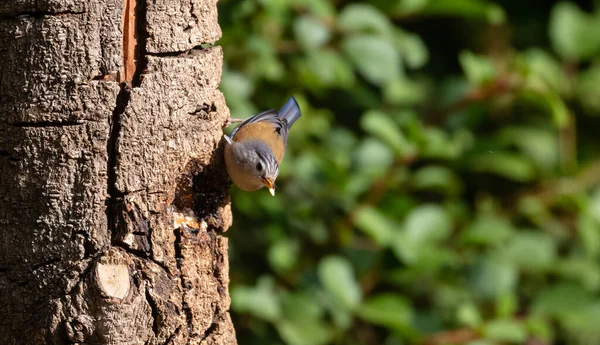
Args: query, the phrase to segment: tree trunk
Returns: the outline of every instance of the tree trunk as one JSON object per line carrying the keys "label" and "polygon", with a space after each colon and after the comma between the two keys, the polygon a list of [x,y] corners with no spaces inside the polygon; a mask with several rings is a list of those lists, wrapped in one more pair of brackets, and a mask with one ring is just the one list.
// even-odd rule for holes
{"label": "tree trunk", "polygon": [[217,234],[230,226],[231,215],[221,148],[222,127],[229,115],[222,94],[217,90],[222,68],[222,50],[218,47],[200,48],[201,44],[213,44],[221,34],[217,19],[216,0],[17,0],[0,2],[0,252],[0,344],[236,344],[229,313],[227,239]]}

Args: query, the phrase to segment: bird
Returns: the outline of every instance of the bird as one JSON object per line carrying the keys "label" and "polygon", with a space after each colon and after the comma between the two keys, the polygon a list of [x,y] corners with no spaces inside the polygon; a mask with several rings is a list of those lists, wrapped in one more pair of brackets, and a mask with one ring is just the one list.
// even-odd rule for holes
{"label": "bird", "polygon": [[224,153],[226,169],[234,184],[244,191],[252,191],[267,187],[273,197],[276,189],[275,181],[279,173],[279,167],[281,163],[286,149],[289,129],[301,116],[301,110],[295,98],[291,96],[279,110],[271,109],[252,116],[244,120],[231,119],[231,122],[241,122],[241,124],[233,130],[230,136],[224,135],[225,143]]}

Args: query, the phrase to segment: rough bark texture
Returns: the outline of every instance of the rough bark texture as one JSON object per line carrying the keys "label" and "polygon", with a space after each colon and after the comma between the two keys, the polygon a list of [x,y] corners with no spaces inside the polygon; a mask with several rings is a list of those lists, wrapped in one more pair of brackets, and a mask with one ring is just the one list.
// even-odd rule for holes
{"label": "rough bark texture", "polygon": [[[221,147],[222,127],[229,115],[219,87],[223,52],[217,47],[202,49],[199,44],[214,43],[220,36],[215,1],[185,0],[18,0],[0,2],[0,153],[0,344],[236,344],[235,335],[229,314],[227,239],[218,234],[231,226],[231,214]],[[132,79],[120,84],[117,79],[133,75]],[[136,69],[125,73],[126,65]]]}

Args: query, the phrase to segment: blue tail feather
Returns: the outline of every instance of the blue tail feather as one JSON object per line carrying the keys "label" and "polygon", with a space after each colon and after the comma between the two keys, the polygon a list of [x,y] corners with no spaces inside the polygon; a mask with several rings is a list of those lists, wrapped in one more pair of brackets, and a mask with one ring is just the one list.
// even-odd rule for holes
{"label": "blue tail feather", "polygon": [[287,120],[289,129],[297,119],[301,117],[301,111],[297,102],[293,96],[291,96],[284,105],[279,111],[279,116],[282,118]]}

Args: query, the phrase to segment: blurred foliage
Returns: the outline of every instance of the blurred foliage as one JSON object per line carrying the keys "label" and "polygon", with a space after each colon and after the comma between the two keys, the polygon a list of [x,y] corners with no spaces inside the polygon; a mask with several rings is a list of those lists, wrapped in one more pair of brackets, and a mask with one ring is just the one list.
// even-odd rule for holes
{"label": "blurred foliage", "polygon": [[265,109],[281,106],[291,93],[299,100],[304,116],[294,125],[274,198],[265,190],[249,193],[232,188],[234,224],[229,231],[232,311],[239,344],[287,344],[291,345],[352,344],[600,344],[600,138],[600,2],[441,0],[375,0],[364,2],[309,0],[221,0],[219,5],[225,63],[221,87],[234,117],[245,117]]}

